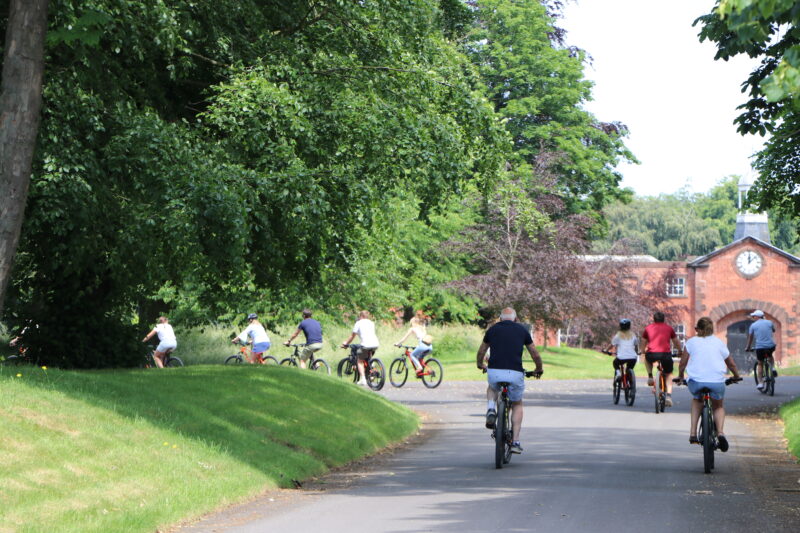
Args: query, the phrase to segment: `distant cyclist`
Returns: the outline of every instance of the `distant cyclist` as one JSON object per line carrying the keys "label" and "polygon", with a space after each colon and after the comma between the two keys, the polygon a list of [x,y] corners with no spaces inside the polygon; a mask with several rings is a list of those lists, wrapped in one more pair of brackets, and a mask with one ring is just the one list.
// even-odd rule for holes
{"label": "distant cyclist", "polygon": [[258,320],[258,316],[254,313],[250,313],[247,318],[249,323],[246,329],[241,332],[236,338],[232,339],[233,344],[239,341],[243,344],[246,344],[252,340],[252,346],[250,358],[250,363],[254,364],[259,363],[263,363],[263,354],[270,348],[271,344],[270,339],[264,327]]}
{"label": "distant cyclist", "polygon": [[[370,319],[371,315],[368,311],[362,310],[359,314],[359,320],[355,323],[352,331],[347,340],[342,343],[342,348],[347,348],[357,334],[361,342],[361,346],[357,353],[358,361],[368,361],[379,347],[379,341],[376,334],[374,322]],[[357,366],[360,378],[357,384],[366,386],[367,382],[364,365],[358,364]]]}
{"label": "distant cyclist", "polygon": [[661,312],[655,312],[653,316],[653,322],[645,328],[642,337],[644,342],[643,349],[645,356],[645,363],[648,376],[648,385],[654,387],[653,373],[652,368],[654,363],[661,362],[666,384],[666,395],[665,406],[673,406],[671,395],[672,391],[672,380],[673,364],[671,347],[675,347],[676,352],[681,353],[682,349],[673,328],[665,323],[665,315]]}
{"label": "distant cyclist", "polygon": [[431,353],[433,349],[432,343],[433,337],[427,333],[426,328],[427,321],[422,310],[418,310],[415,316],[410,319],[410,327],[406,334],[394,345],[399,347],[412,333],[415,336],[418,344],[411,353],[413,363],[418,374],[422,372],[422,366],[420,360]]}
{"label": "distant cyclist", "polygon": [[172,327],[168,322],[168,318],[164,316],[159,317],[156,325],[143,340],[142,342],[148,342],[154,335],[158,335],[159,343],[154,352],[154,359],[155,363],[158,368],[164,368],[164,361],[166,354],[172,352],[177,346],[176,337]]}
{"label": "distant cyclist", "polygon": [[477,353],[476,360],[477,368],[483,370],[487,368],[484,359],[487,350],[491,349],[488,365],[488,378],[486,428],[494,429],[496,421],[496,406],[501,382],[509,383],[508,392],[512,405],[511,419],[512,423],[512,442],[511,451],[518,454],[523,452],[519,438],[523,415],[524,369],[522,365],[523,348],[527,349],[535,365],[535,374],[537,378],[543,374],[542,361],[528,330],[516,321],[516,311],[511,308],[504,308],[500,315],[500,321],[487,330]]}
{"label": "distant cyclist", "polygon": [[631,370],[635,367],[638,357],[638,338],[631,330],[631,321],[625,317],[619,320],[619,330],[612,339],[607,351],[613,350],[615,357],[613,361],[613,366],[615,370],[615,377],[621,376],[622,366],[626,363]]}
{"label": "distant cyclist", "polygon": [[775,327],[772,321],[766,319],[763,311],[759,310],[755,310],[749,316],[754,322],[750,325],[746,351],[750,351],[751,347],[755,349],[757,360],[757,372],[756,370],[757,389],[761,390],[764,386],[763,381],[757,382],[763,372],[763,362],[766,360],[770,362],[773,369],[775,368],[773,355],[776,345],[774,338]]}
{"label": "distant cyclist", "polygon": [[302,311],[303,320],[298,325],[296,330],[283,345],[289,346],[292,340],[299,335],[301,331],[304,333],[306,342],[300,355],[300,367],[304,369],[307,367],[306,361],[315,353],[323,348],[323,343],[322,326],[317,320],[312,318],[312,311],[307,308]]}

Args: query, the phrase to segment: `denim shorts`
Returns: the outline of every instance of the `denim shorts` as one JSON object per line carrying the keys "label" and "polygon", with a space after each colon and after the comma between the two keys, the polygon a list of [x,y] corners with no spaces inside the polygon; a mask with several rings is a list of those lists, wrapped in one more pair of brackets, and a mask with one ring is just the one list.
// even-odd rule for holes
{"label": "denim shorts", "polygon": [[522,400],[524,389],[524,374],[518,371],[503,369],[490,369],[488,371],[488,385],[495,391],[501,391],[497,383],[505,382],[509,383],[508,390],[509,399],[513,402],[517,402]]}
{"label": "denim shorts", "polygon": [[252,352],[255,354],[260,354],[265,352],[270,348],[271,344],[270,342],[263,342],[261,343],[257,343],[253,345]]}
{"label": "denim shorts", "polygon": [[713,400],[723,400],[725,393],[725,382],[700,382],[690,379],[686,382],[690,392],[694,398],[699,400],[703,398],[699,391],[703,388],[707,388],[711,390],[710,395]]}

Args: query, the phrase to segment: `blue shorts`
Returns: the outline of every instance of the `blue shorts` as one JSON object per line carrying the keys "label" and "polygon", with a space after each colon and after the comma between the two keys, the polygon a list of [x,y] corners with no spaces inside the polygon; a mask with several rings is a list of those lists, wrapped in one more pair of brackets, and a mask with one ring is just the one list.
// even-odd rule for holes
{"label": "blue shorts", "polygon": [[428,345],[420,342],[418,346],[412,351],[411,355],[418,360],[424,357],[432,352],[432,345]]}
{"label": "blue shorts", "polygon": [[725,393],[725,382],[700,382],[690,379],[686,382],[690,392],[694,398],[699,400],[702,399],[702,395],[699,391],[703,388],[707,388],[711,390],[710,395],[713,400],[723,400]]}
{"label": "blue shorts", "polygon": [[509,383],[508,391],[509,399],[513,402],[517,402],[522,400],[524,389],[524,374],[518,371],[503,369],[490,369],[488,371],[488,383],[492,390],[498,392],[501,390],[497,383],[505,382]]}
{"label": "blue shorts", "polygon": [[260,354],[265,352],[270,348],[271,344],[270,342],[263,342],[261,343],[257,343],[253,345],[252,352],[255,354]]}

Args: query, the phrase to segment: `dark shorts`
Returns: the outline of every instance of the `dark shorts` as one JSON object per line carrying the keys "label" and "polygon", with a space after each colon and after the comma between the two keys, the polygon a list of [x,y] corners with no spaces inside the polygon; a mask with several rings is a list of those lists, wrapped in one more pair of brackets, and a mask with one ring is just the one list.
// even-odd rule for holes
{"label": "dark shorts", "polygon": [[649,362],[654,364],[660,361],[662,365],[663,372],[666,374],[671,374],[673,371],[673,365],[672,354],[668,352],[648,352],[646,355],[646,360]]}
{"label": "dark shorts", "polygon": [[759,348],[755,350],[757,359],[759,362],[763,362],[767,357],[772,357],[775,350],[775,346],[770,348]]}
{"label": "dark shorts", "polygon": [[358,349],[357,354],[358,360],[367,360],[371,358],[374,354],[377,349],[376,347],[365,348],[363,346]]}
{"label": "dark shorts", "polygon": [[618,369],[624,365],[627,364],[628,367],[632,369],[636,366],[637,359],[620,359],[615,357],[613,361],[613,365],[614,369]]}

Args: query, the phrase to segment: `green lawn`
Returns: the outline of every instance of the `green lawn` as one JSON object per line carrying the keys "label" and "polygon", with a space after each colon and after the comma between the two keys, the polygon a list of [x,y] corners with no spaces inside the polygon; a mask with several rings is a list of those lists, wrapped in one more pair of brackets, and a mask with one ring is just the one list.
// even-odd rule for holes
{"label": "green lawn", "polygon": [[416,416],[404,407],[390,403],[374,393],[331,378],[289,368],[215,365],[164,370],[72,372],[26,367],[0,367],[0,465],[0,531],[150,532],[275,487],[285,487],[370,453],[413,432],[419,424]]}
{"label": "green lawn", "polygon": [[785,425],[784,434],[788,441],[788,447],[791,453],[800,461],[800,398],[786,404],[781,407],[780,413]]}

